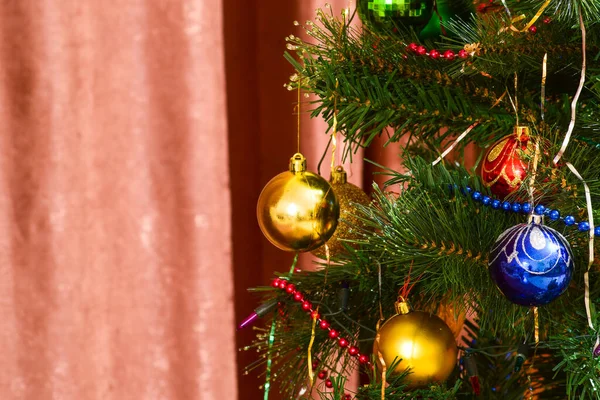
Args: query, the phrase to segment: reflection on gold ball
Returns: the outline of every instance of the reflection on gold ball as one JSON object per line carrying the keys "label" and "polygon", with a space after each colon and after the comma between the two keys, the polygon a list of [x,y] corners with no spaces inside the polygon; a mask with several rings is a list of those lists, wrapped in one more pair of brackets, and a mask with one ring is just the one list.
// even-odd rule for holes
{"label": "reflection on gold ball", "polygon": [[324,244],[332,235],[336,228],[339,215],[339,204],[329,183],[320,176],[305,170],[306,161],[302,155],[298,153],[290,160],[290,171],[282,173],[276,176],[265,186],[260,195],[257,206],[257,215],[260,228],[269,241],[277,247],[286,251],[310,251]]}
{"label": "reflection on gold ball", "polygon": [[[357,215],[356,204],[367,206],[371,201],[365,192],[357,186],[347,182],[347,176],[342,166],[338,166],[332,173],[330,181],[332,187],[340,206],[340,220],[336,229],[332,237],[326,242],[329,249],[330,256],[334,257],[345,251],[344,241],[359,239],[359,230],[365,224]],[[313,255],[323,258],[327,257],[323,246],[313,251]],[[347,245],[353,245],[350,243],[346,242]]]}
{"label": "reflection on gold ball", "polygon": [[412,311],[405,314],[398,314],[387,320],[381,327],[379,331],[379,342],[375,341],[373,352],[377,360],[377,352],[380,351],[388,368],[395,360],[403,359],[397,365],[393,373],[401,373],[410,367],[410,373],[406,378],[409,388],[422,387],[434,382],[441,382],[446,380],[452,372],[455,366],[458,352],[453,333],[441,319],[434,315],[420,311]]}

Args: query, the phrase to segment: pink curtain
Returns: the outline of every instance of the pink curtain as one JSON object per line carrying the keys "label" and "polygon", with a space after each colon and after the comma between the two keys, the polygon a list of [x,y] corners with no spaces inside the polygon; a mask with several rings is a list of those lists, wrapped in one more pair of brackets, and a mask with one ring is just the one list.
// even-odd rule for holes
{"label": "pink curtain", "polygon": [[231,217],[228,160],[222,6],[221,0],[143,1],[9,0],[0,2],[0,355],[0,398],[41,400],[136,399],[233,399],[237,397],[235,364],[231,256]]}

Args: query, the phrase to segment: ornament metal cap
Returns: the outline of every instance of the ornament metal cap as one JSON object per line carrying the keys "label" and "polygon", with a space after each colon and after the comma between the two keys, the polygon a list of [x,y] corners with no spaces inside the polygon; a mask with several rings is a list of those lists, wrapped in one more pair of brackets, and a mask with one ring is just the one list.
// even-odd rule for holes
{"label": "ornament metal cap", "polygon": [[290,159],[289,170],[293,173],[297,173],[306,171],[307,166],[306,162],[306,158],[300,153],[295,153]]}
{"label": "ornament metal cap", "polygon": [[530,137],[530,127],[526,125],[516,125],[514,129],[514,133],[519,141],[525,141],[529,139]]}
{"label": "ornament metal cap", "polygon": [[347,174],[343,167],[344,166],[339,165],[334,169],[332,169],[331,173],[330,182],[336,184],[343,184],[347,183]]}
{"label": "ornament metal cap", "polygon": [[402,315],[408,314],[411,311],[408,303],[403,297],[399,297],[398,301],[396,302],[395,303],[395,309],[397,314]]}

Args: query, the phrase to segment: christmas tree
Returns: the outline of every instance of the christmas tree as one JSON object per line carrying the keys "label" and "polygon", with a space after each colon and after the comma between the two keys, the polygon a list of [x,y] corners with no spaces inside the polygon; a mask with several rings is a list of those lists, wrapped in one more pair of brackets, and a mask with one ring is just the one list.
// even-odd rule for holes
{"label": "christmas tree", "polygon": [[[266,324],[247,348],[258,349],[258,361],[247,368],[262,368],[266,399],[275,384],[289,399],[308,398],[316,392],[324,399],[577,399],[600,398],[599,288],[597,251],[600,219],[600,6],[599,0],[485,0],[479,5],[466,0],[357,0],[355,10],[318,9],[315,21],[300,24],[311,40],[289,36],[287,58],[297,71],[287,88],[316,94],[318,100],[312,104],[312,117],[328,120],[332,141],[339,131],[345,143],[345,160],[383,134],[391,144],[403,140],[402,156],[405,172],[378,166],[388,179],[384,187],[374,187],[371,199],[347,181],[343,169],[332,165],[331,178],[308,172],[302,154],[293,155],[289,168],[266,185],[258,203],[258,217],[263,233],[277,247],[294,253],[311,251],[323,260],[316,272],[296,271],[294,264],[263,287],[255,288],[258,309],[241,325],[245,326],[262,316]],[[481,149],[475,165],[463,165],[460,156],[468,144]],[[358,367],[363,385],[351,391],[343,387],[349,374]],[[387,189],[394,184],[399,193]]]}

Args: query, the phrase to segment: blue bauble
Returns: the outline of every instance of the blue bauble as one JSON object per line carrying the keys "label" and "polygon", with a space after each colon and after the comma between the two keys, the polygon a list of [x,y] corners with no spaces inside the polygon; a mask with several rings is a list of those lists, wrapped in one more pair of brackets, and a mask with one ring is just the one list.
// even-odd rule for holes
{"label": "blue bauble", "polygon": [[565,238],[554,229],[535,223],[520,224],[508,229],[499,236],[491,250],[489,260],[489,271],[492,279],[501,291],[511,302],[525,306],[538,306],[548,304],[563,293],[567,288],[573,275],[573,256],[569,245]]}

